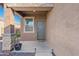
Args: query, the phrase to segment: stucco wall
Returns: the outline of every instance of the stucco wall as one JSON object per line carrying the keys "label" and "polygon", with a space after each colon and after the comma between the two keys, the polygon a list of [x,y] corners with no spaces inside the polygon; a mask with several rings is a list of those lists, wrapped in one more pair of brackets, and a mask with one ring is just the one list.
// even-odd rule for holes
{"label": "stucco wall", "polygon": [[[37,21],[42,19],[42,20],[45,20],[45,15],[33,15],[32,17],[34,17],[34,33],[26,33],[24,32],[24,21],[23,21],[24,19],[21,20],[21,41],[34,41],[37,40]],[[27,16],[28,17],[28,16]],[[30,17],[31,17],[31,16]]]}
{"label": "stucco wall", "polygon": [[48,37],[46,37],[48,42],[49,42],[50,47],[53,48],[56,55],[65,55],[63,56],[68,55],[79,55],[79,49],[78,44],[79,46],[79,4],[54,4],[54,8],[48,13],[47,18],[47,32],[46,30],[47,34],[46,36]]}

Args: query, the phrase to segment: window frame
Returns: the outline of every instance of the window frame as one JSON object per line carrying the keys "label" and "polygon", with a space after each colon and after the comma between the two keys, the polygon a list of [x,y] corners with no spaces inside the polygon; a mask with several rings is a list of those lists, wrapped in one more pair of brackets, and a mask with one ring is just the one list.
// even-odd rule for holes
{"label": "window frame", "polygon": [[[24,17],[24,33],[34,33],[34,17]],[[30,18],[33,20],[33,30],[31,31],[26,31],[26,25],[25,27],[26,23],[26,19],[27,19]]]}

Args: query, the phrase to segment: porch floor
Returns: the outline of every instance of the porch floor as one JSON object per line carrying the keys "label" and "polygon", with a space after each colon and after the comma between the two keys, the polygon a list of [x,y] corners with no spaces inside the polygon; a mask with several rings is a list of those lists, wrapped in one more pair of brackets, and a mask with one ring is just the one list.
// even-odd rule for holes
{"label": "porch floor", "polygon": [[[22,45],[22,46],[21,50],[17,51],[15,51],[15,50],[11,52],[8,56],[10,55],[11,56],[52,56],[52,51],[50,47],[49,49],[47,42],[43,41],[21,41]],[[0,41],[0,56],[7,56],[7,53],[3,53],[2,50],[2,43]]]}
{"label": "porch floor", "polygon": [[[14,52],[18,52],[16,53],[23,52],[35,53],[35,56],[52,56],[52,53],[50,52],[52,52],[50,48],[48,46],[47,42],[43,41],[21,41],[22,45],[22,49],[19,51],[11,51]],[[36,52],[35,50],[36,47]]]}

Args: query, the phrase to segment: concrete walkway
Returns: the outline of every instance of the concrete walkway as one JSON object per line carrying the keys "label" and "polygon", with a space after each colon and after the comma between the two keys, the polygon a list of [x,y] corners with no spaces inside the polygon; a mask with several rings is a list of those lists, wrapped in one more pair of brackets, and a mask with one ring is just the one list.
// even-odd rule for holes
{"label": "concrete walkway", "polygon": [[[22,50],[20,51],[25,52],[35,52],[35,56],[52,56],[52,52],[50,48],[48,46],[47,42],[43,41],[21,41],[22,45]],[[35,50],[36,47],[36,52]]]}

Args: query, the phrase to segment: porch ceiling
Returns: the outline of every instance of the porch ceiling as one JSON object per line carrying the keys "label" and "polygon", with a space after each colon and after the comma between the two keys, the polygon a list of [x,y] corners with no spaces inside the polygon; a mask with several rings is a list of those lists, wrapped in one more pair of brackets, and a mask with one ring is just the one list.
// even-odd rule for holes
{"label": "porch ceiling", "polygon": [[10,3],[6,5],[16,11],[23,16],[32,15],[44,15],[53,8],[53,4],[51,3],[17,3],[19,4],[15,3]]}
{"label": "porch ceiling", "polygon": [[35,11],[37,12],[30,11],[26,12],[26,11],[21,12],[23,11],[17,11],[19,14],[23,16],[23,17],[28,16],[40,15],[46,15],[47,13],[47,11]]}

